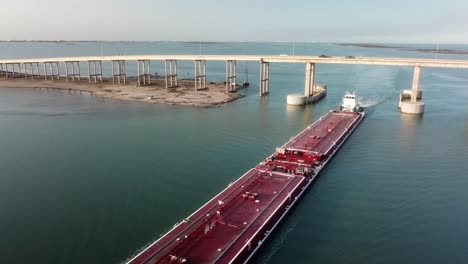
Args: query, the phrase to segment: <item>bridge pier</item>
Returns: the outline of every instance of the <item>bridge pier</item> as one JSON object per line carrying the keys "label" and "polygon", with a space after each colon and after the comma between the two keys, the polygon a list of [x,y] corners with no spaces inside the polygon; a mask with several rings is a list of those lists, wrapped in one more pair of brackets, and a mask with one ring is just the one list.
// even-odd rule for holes
{"label": "bridge pier", "polygon": [[28,78],[27,73],[27,64],[29,64],[25,62],[23,63],[22,64],[24,68],[24,78],[27,79],[28,79],[27,76]]}
{"label": "bridge pier", "polygon": [[269,94],[269,78],[270,74],[269,67],[269,62],[264,62],[262,59],[260,62],[260,79],[259,96],[264,96]]}
{"label": "bridge pier", "polygon": [[[151,84],[151,69],[150,60],[137,60],[137,70],[138,86],[142,86],[141,85],[143,81],[143,85]],[[142,66],[142,71],[140,71],[140,63]],[[142,73],[142,74],[139,73],[143,72]]]}
{"label": "bridge pier", "polygon": [[22,74],[21,65],[20,63],[16,63],[17,67],[18,65],[18,70],[19,74],[18,77],[21,77]]}
{"label": "bridge pier", "polygon": [[235,92],[237,91],[236,82],[236,61],[234,60],[227,60],[226,63],[226,92],[228,93]]}
{"label": "bridge pier", "polygon": [[[117,77],[118,84],[121,84],[123,78],[123,82],[125,85],[126,81],[126,67],[125,60],[112,60],[112,73],[113,83],[114,85]],[[115,70],[116,67],[116,71]]]}
{"label": "bridge pier", "polygon": [[17,65],[18,67],[19,76],[21,76],[21,68],[20,63],[6,63],[6,78],[8,78],[8,73],[9,73],[8,69],[8,65],[11,65],[12,67],[11,74],[12,78],[15,78],[16,76],[15,66]]}
{"label": "bridge pier", "polygon": [[299,94],[291,94],[287,96],[287,104],[294,105],[303,105],[308,103],[312,103],[316,102],[322,98],[326,95],[326,85],[316,84],[314,83],[315,77],[315,63],[309,62],[306,63],[305,80],[305,86],[303,95]]}
{"label": "bridge pier", "polygon": [[422,92],[418,91],[419,85],[420,65],[416,64],[414,67],[412,86],[411,91],[406,90],[400,95],[399,102],[399,108],[402,113],[415,114],[424,114],[424,109],[425,103],[421,102],[422,96]]}
{"label": "bridge pier", "polygon": [[[29,77],[30,75],[31,79],[40,78],[39,62],[26,62],[24,63],[25,79],[28,79],[28,67],[29,65],[30,72]],[[36,69],[36,75],[35,72],[35,67]]]}
{"label": "bridge pier", "polygon": [[313,100],[314,98],[315,90],[314,92],[315,86],[314,82],[315,76],[315,63],[310,62],[306,62],[305,73],[305,80],[304,93],[303,95],[299,94],[288,94],[287,99],[286,101],[288,105],[297,105],[297,106],[306,104]]}
{"label": "bridge pier", "polygon": [[8,80],[8,65],[10,64],[6,63],[4,64],[5,66],[5,76]]}
{"label": "bridge pier", "polygon": [[[90,84],[91,82],[91,78],[95,79],[94,80],[94,83],[97,83],[97,80],[99,76],[99,81],[102,82],[102,61],[98,60],[90,60],[92,61],[87,61],[88,76],[88,80]],[[99,65],[99,67],[97,67],[97,62]]]}
{"label": "bridge pier", "polygon": [[195,68],[194,72],[195,74],[194,75],[195,91],[206,89],[206,60],[195,60],[194,63]]}
{"label": "bridge pier", "polygon": [[306,66],[305,85],[304,96],[309,97],[314,94],[314,88],[315,68],[315,63],[310,63],[309,61],[307,64],[306,62]]}
{"label": "bridge pier", "polygon": [[6,63],[5,64],[5,75],[8,80],[8,72],[9,74],[8,69],[8,65],[10,64]]}
{"label": "bridge pier", "polygon": [[419,85],[420,67],[419,65],[415,65],[413,75],[412,90],[411,101],[416,103],[417,99]]}
{"label": "bridge pier", "polygon": [[[48,76],[52,77],[51,78],[51,80],[54,80],[54,77],[59,80],[60,78],[59,70],[59,66],[58,62],[54,61],[56,62],[44,62],[43,64],[45,80],[48,80]],[[48,74],[48,72],[47,68],[49,68],[50,72],[50,74]],[[68,79],[67,80],[68,82]]]}
{"label": "bridge pier", "polygon": [[81,79],[80,65],[79,61],[65,61],[66,79],[67,82],[69,82],[69,78],[71,78],[74,83],[75,79],[76,76],[79,82]]}
{"label": "bridge pier", "polygon": [[26,62],[23,63],[24,71],[24,78],[27,79],[28,79],[28,70],[27,65],[28,67],[30,63]]}
{"label": "bridge pier", "polygon": [[[165,65],[165,75],[166,89],[178,87],[177,67],[177,61],[175,60],[166,60],[164,61]],[[169,67],[169,72],[168,69],[168,65]]]}

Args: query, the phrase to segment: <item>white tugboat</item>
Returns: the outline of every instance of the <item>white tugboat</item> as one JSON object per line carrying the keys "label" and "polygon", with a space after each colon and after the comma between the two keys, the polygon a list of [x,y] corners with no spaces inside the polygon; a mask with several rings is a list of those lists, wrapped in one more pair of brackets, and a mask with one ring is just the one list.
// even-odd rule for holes
{"label": "white tugboat", "polygon": [[353,91],[349,92],[346,92],[342,100],[342,105],[340,106],[340,110],[343,112],[360,112],[364,109],[359,105],[358,101],[357,96]]}

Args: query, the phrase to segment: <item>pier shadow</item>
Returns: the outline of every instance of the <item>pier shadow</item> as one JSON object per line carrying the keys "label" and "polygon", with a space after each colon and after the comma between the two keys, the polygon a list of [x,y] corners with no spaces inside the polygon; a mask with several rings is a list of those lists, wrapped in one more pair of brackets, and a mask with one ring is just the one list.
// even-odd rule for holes
{"label": "pier shadow", "polygon": [[418,115],[400,113],[400,141],[399,139],[400,144],[400,150],[407,153],[411,151],[415,143],[417,136],[417,131],[423,120],[423,115]]}
{"label": "pier shadow", "polygon": [[261,96],[259,99],[257,106],[257,118],[258,132],[261,134],[268,129],[269,125],[268,110],[268,103],[269,99],[268,96]]}
{"label": "pier shadow", "polygon": [[302,106],[298,106],[290,105],[286,104],[286,122],[288,123],[293,121],[295,122],[300,121],[301,127],[304,127],[312,123],[314,114],[314,108],[312,104],[307,104]]}

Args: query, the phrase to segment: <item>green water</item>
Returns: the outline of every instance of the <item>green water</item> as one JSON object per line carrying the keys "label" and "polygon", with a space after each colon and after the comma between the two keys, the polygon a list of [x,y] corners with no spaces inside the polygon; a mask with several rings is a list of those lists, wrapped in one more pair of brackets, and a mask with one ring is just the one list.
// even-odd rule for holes
{"label": "green water", "polygon": [[[304,65],[271,64],[271,96],[258,98],[258,64],[252,62],[249,66],[251,87],[244,91],[246,97],[218,108],[206,109],[136,103],[97,98],[88,94],[41,89],[0,89],[0,255],[3,263],[122,263],[196,209],[219,191],[331,108],[337,106],[344,91],[354,87],[368,106],[366,118],[296,207],[272,235],[252,263],[464,263],[468,260],[468,192],[468,108],[468,71],[423,68],[420,80],[427,112],[421,117],[402,115],[396,109],[398,92],[411,85],[412,72],[411,68],[329,65],[317,65],[317,80],[328,85],[328,96],[318,104],[302,108],[285,106],[286,95],[303,91]],[[0,43],[0,57],[21,57],[72,53],[76,55],[107,53],[113,54],[123,49],[125,54],[159,53],[198,53],[200,47],[181,43],[164,44],[158,43],[20,43]],[[328,54],[333,55],[430,57],[434,55],[383,49],[371,49],[302,43],[296,44],[295,51],[300,54]],[[249,53],[286,54],[291,45],[287,43],[249,43]],[[244,47],[239,43],[204,44],[203,51],[207,53],[243,53]],[[224,72],[223,63],[209,63],[208,79],[223,80]],[[192,64],[179,63],[190,72]],[[153,62],[156,72],[161,66]]]}

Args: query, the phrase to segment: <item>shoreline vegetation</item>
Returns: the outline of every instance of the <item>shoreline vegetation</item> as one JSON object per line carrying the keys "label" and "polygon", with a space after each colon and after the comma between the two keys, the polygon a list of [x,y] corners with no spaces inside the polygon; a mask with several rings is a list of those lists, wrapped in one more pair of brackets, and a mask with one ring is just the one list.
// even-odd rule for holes
{"label": "shoreline vegetation", "polygon": [[396,49],[402,51],[413,51],[425,53],[444,54],[453,54],[464,55],[468,55],[468,51],[457,50],[447,49],[438,49],[416,48],[411,48],[400,46],[395,46],[380,44],[375,44],[355,43],[339,43],[336,45],[345,46],[349,46],[367,48],[393,49]]}
{"label": "shoreline vegetation", "polygon": [[6,78],[0,75],[0,88],[13,89],[30,88],[53,89],[84,92],[88,92],[98,97],[124,100],[155,104],[162,104],[186,106],[209,108],[216,107],[243,97],[244,95],[236,93],[225,93],[225,82],[207,82],[207,88],[203,90],[195,91],[194,86],[194,80],[186,79],[178,80],[178,87],[166,89],[164,78],[157,78],[152,76],[151,85],[143,86],[137,86],[137,78],[132,76],[127,76],[127,84],[112,84],[112,78],[103,78],[103,82],[94,83],[92,79],[90,84],[87,78],[81,78],[81,81],[67,82],[64,76],[58,80],[45,80],[43,75],[40,79],[25,79],[24,77]]}

